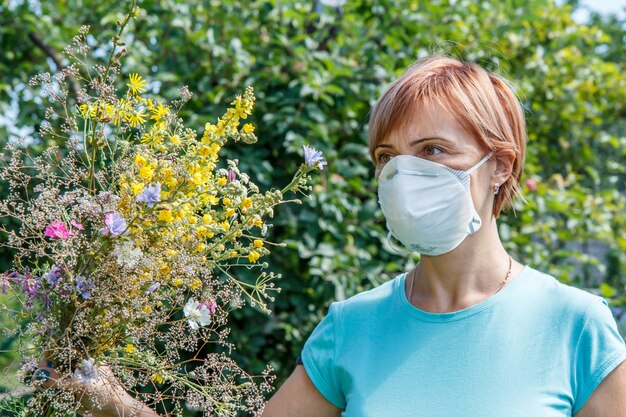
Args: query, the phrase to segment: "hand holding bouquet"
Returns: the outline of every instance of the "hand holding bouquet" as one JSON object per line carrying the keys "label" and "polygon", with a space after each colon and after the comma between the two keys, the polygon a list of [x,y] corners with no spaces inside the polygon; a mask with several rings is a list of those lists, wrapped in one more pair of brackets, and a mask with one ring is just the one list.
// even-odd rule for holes
{"label": "hand holding bouquet", "polygon": [[[114,87],[125,45],[119,40],[127,23],[137,12],[135,6],[120,26],[107,65],[90,64],[86,36],[89,28],[83,27],[65,52],[74,63],[52,77],[47,73],[34,78],[33,83],[41,84],[55,106],[47,111],[48,122],[42,124],[41,135],[65,141],[64,147],[50,147],[35,158],[21,145],[13,142],[0,156],[0,178],[10,185],[10,194],[0,202],[0,215],[18,220],[19,230],[0,229],[8,239],[4,245],[18,250],[13,270],[0,275],[0,290],[18,297],[23,310],[15,313],[32,319],[24,332],[32,343],[21,346],[24,373],[35,372],[44,354],[60,377],[54,389],[40,389],[23,410],[23,415],[74,415],[80,403],[74,390],[65,388],[63,381],[73,380],[86,386],[100,380],[102,363],[127,391],[156,411],[182,415],[184,404],[210,415],[233,415],[242,410],[258,412],[272,380],[270,368],[257,378],[247,374],[229,356],[227,313],[249,302],[268,312],[266,302],[271,299],[276,275],[264,271],[268,265],[262,261],[273,244],[266,239],[268,221],[289,192],[306,192],[310,171],[323,168],[325,162],[320,152],[304,147],[305,161],[286,188],[262,192],[233,160],[221,161],[220,152],[228,142],[255,143],[254,125],[244,121],[252,112],[255,100],[252,88],[237,96],[223,116],[206,125],[202,134],[185,127],[177,112],[192,95],[183,87],[180,100],[168,104],[144,95],[148,84],[139,74],[131,74],[121,96]],[[83,84],[74,105],[63,82],[69,77]],[[255,283],[237,277],[237,266],[258,271]],[[35,378],[32,383],[38,386],[42,378]]]}

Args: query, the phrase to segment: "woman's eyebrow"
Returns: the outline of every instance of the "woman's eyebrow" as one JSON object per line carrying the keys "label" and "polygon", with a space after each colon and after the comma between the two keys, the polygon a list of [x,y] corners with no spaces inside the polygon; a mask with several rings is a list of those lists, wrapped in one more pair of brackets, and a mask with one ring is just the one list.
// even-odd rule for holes
{"label": "woman's eyebrow", "polygon": [[430,137],[426,137],[412,140],[409,144],[410,146],[414,146],[422,142],[430,140],[440,140],[451,143],[454,142],[450,140],[443,137],[437,136],[428,136]]}
{"label": "woman's eyebrow", "polygon": [[[410,146],[414,146],[422,142],[432,140],[439,140],[444,141],[449,143],[453,143],[453,141],[449,139],[443,137],[437,136],[430,136],[428,137],[420,138],[412,140],[409,144]],[[393,149],[393,145],[381,143],[376,146],[374,150],[375,152],[378,148],[382,148]]]}

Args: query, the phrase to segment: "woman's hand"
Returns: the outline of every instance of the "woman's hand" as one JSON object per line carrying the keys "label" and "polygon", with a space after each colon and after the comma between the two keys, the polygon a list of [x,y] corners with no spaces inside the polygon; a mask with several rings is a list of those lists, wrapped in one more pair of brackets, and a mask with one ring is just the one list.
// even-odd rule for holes
{"label": "woman's hand", "polygon": [[58,388],[75,391],[80,402],[80,413],[90,413],[95,417],[127,417],[131,416],[142,417],[160,417],[157,413],[144,404],[130,396],[115,377],[110,367],[103,365],[98,366],[98,376],[97,380],[88,384],[82,384],[74,378],[64,379],[53,367],[51,362],[47,360],[42,360],[39,365],[39,369],[33,374],[33,380],[39,380],[41,389],[53,389]]}

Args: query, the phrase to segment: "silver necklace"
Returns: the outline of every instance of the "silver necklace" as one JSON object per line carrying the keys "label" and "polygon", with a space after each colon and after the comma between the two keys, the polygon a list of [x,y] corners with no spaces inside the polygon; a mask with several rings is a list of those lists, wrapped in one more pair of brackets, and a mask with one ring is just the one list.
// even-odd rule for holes
{"label": "silver necklace", "polygon": [[[512,270],[512,258],[513,257],[509,256],[509,265],[508,270],[504,279],[500,284],[498,288],[493,294],[494,295],[498,293],[505,285],[510,277]],[[416,272],[417,268],[414,268],[411,275],[411,279],[409,291],[409,303],[412,303],[413,291],[413,286],[415,279]]]}

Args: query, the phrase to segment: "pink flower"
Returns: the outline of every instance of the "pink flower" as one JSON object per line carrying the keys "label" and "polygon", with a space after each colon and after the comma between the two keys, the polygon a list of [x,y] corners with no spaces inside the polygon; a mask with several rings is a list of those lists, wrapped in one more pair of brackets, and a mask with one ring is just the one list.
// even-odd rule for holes
{"label": "pink flower", "polygon": [[84,230],[84,226],[83,225],[79,223],[74,220],[71,220],[70,224],[76,228],[76,229],[80,230]]}
{"label": "pink flower", "polygon": [[537,182],[533,179],[531,178],[527,178],[529,179],[526,179],[525,183],[529,191],[532,192],[536,191],[537,187]]}
{"label": "pink flower", "polygon": [[205,308],[211,313],[209,314],[213,314],[216,312],[217,308],[217,304],[214,298],[211,298],[207,301],[203,301],[198,304],[198,309]]}
{"label": "pink flower", "polygon": [[44,235],[53,239],[68,239],[71,235],[70,231],[66,225],[62,221],[54,221],[48,226],[45,229]]}

